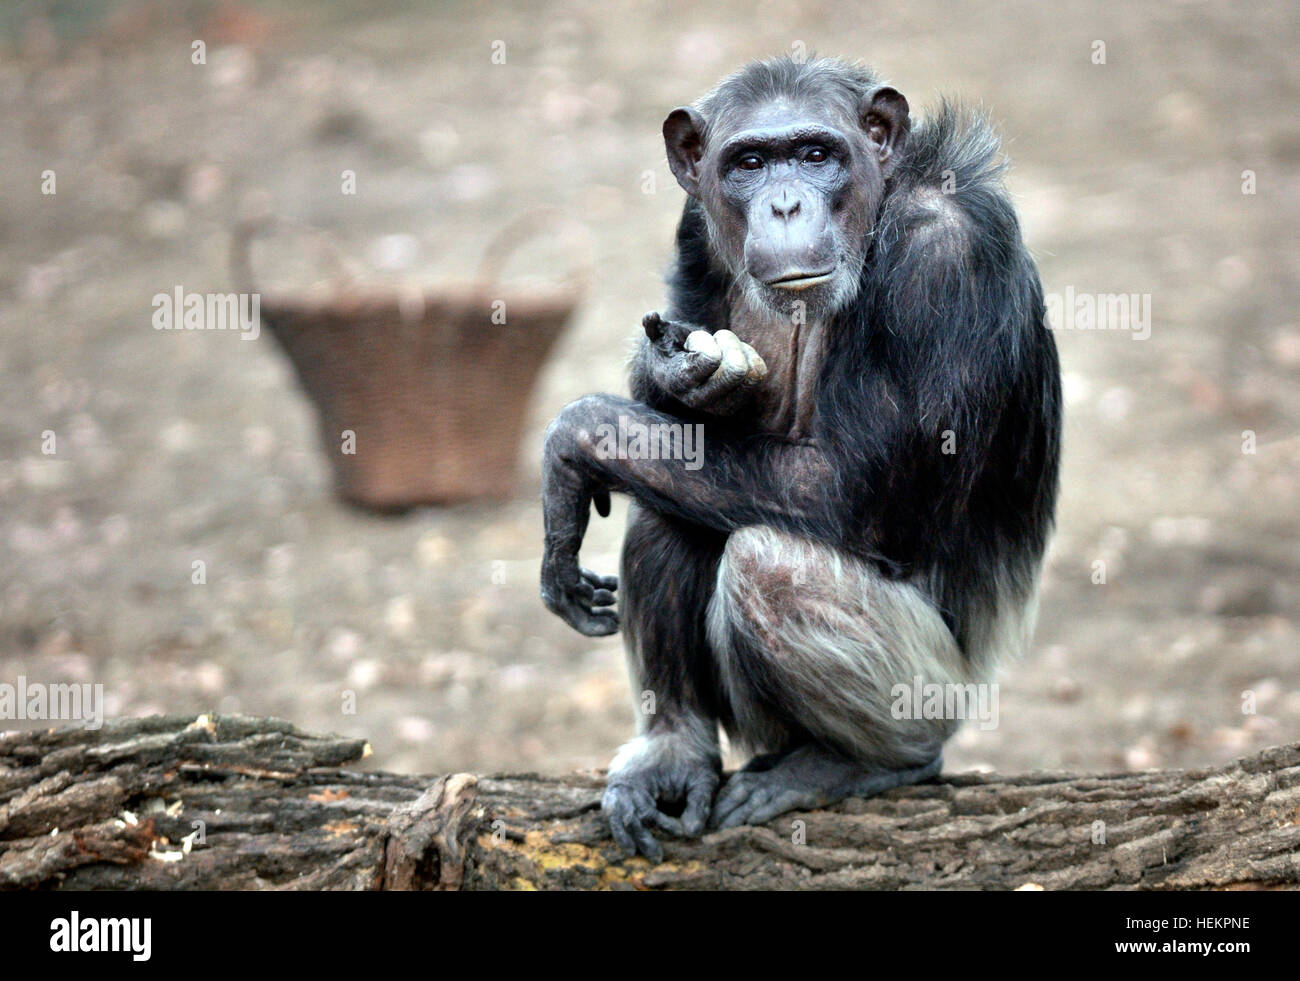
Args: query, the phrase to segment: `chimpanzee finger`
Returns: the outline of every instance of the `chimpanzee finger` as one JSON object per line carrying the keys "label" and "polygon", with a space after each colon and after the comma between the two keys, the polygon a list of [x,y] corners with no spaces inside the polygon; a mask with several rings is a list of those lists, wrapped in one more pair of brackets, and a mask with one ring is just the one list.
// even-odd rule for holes
{"label": "chimpanzee finger", "polygon": [[645,789],[622,785],[607,788],[602,798],[602,809],[608,812],[611,831],[622,849],[630,858],[639,852],[655,863],[662,861],[663,853],[661,847],[644,823],[648,819],[653,820],[652,816],[656,811],[654,799]]}
{"label": "chimpanzee finger", "polygon": [[755,803],[743,821],[736,822],[754,825],[764,824],[787,812],[806,808],[810,806],[806,794],[792,789],[771,796],[763,801]]}
{"label": "chimpanzee finger", "polygon": [[611,817],[607,822],[612,835],[619,848],[623,853],[625,857],[631,858],[636,856],[638,852],[637,845],[622,817]]}
{"label": "chimpanzee finger", "polygon": [[618,578],[614,575],[600,575],[591,570],[584,568],[580,568],[580,574],[587,582],[596,587],[612,590],[617,589],[618,583]]}
{"label": "chimpanzee finger", "polygon": [[648,339],[652,341],[657,341],[662,335],[668,324],[657,311],[652,311],[645,314],[642,320],[642,324]]}
{"label": "chimpanzee finger", "polygon": [[705,828],[710,812],[717,783],[715,778],[701,778],[693,781],[688,790],[686,807],[683,812],[680,821],[684,834],[697,837]]}
{"label": "chimpanzee finger", "polygon": [[742,378],[747,375],[749,368],[749,359],[746,350],[754,350],[744,342],[732,331],[724,329],[717,332],[714,336],[719,345],[722,356],[722,364],[719,369],[725,369],[729,375],[737,375]]}
{"label": "chimpanzee finger", "polygon": [[589,609],[596,606],[605,606],[612,605],[615,601],[614,593],[607,589],[598,589],[585,580],[579,580],[572,586],[572,594],[584,609]]}
{"label": "chimpanzee finger", "polygon": [[741,347],[748,361],[746,376],[743,383],[746,387],[752,387],[758,385],[767,377],[768,369],[764,360],[753,347],[741,341]]}
{"label": "chimpanzee finger", "polygon": [[683,372],[686,381],[692,384],[698,384],[706,380],[716,371],[722,360],[722,353],[718,343],[714,336],[706,331],[693,331],[686,339],[684,346]]}
{"label": "chimpanzee finger", "polygon": [[606,815],[607,824],[616,843],[628,858],[637,855],[637,845],[630,829],[632,824],[637,823],[631,802],[626,797],[619,788],[608,788],[602,800],[602,809]]}
{"label": "chimpanzee finger", "polygon": [[634,821],[629,829],[636,842],[638,850],[651,862],[657,864],[663,860],[663,851],[662,847],[650,831],[639,818],[634,818]]}
{"label": "chimpanzee finger", "polygon": [[653,806],[650,810],[641,815],[643,821],[660,830],[678,837],[685,836],[682,820],[663,813]]}
{"label": "chimpanzee finger", "polygon": [[713,806],[708,823],[710,828],[718,828],[729,816],[743,805],[759,785],[752,773],[741,771],[732,775],[721,789]]}
{"label": "chimpanzee finger", "polygon": [[612,610],[601,609],[595,610],[584,610],[578,609],[575,613],[578,623],[569,622],[584,636],[595,637],[606,636],[616,633],[619,628],[619,619],[617,613]]}
{"label": "chimpanzee finger", "polygon": [[715,398],[733,390],[745,380],[749,370],[749,362],[738,338],[733,332],[723,330],[714,335],[721,354],[719,365],[712,374],[699,388],[699,394],[706,399]]}

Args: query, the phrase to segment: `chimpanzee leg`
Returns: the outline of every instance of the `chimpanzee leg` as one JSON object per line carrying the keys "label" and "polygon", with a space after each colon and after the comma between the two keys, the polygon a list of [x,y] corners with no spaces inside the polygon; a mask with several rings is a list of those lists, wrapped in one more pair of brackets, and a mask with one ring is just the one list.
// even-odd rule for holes
{"label": "chimpanzee leg", "polygon": [[633,504],[623,554],[620,581],[621,620],[638,720],[638,736],[621,748],[611,766],[603,804],[616,840],[631,854],[638,850],[653,858],[661,853],[647,826],[676,833],[697,834],[704,829],[721,772],[718,738],[717,670],[706,632],[706,614],[726,536]]}
{"label": "chimpanzee leg", "polygon": [[698,715],[717,722],[719,707],[716,697],[717,673],[707,634],[705,616],[714,589],[726,535],[683,522],[632,503],[621,563],[621,620],[630,673],[634,684],[640,732],[673,726],[683,715]]}
{"label": "chimpanzee leg", "polygon": [[967,684],[975,681],[950,631],[928,598],[913,585],[884,578],[873,566],[827,547],[762,525],[732,533],[725,548],[708,617],[709,636],[717,656],[729,731],[737,742],[768,753],[730,779],[715,803],[711,823],[723,827],[762,822],[791,809],[821,806],[849,796],[868,796],[904,783],[927,779],[940,771],[942,745],[961,722],[954,718],[908,718],[892,710],[899,699],[892,689],[902,683],[910,693],[918,677],[922,684]]}

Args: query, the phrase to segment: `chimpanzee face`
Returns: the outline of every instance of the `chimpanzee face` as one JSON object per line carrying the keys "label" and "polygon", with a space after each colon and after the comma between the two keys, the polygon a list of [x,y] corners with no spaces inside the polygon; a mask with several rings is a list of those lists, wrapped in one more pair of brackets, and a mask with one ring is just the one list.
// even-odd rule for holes
{"label": "chimpanzee face", "polygon": [[846,111],[835,102],[792,102],[788,97],[732,106],[706,130],[704,121],[693,109],[676,109],[664,124],[670,164],[683,188],[702,203],[708,220],[710,242],[752,300],[783,314],[797,308],[813,315],[834,312],[852,300],[858,289],[865,247],[889,172],[893,169],[908,126],[906,100],[891,88],[873,92],[859,111]]}

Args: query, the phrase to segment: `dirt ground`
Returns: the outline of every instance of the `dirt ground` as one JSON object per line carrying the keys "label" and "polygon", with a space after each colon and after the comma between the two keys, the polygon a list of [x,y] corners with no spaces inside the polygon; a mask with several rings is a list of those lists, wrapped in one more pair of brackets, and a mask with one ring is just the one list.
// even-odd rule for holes
{"label": "dirt ground", "polygon": [[[110,715],[213,710],[284,716],[307,728],[369,736],[375,766],[408,771],[546,771],[603,766],[633,724],[619,638],[585,640],[542,609],[535,587],[541,539],[537,456],[544,424],[565,401],[591,390],[626,391],[624,361],[642,312],[656,307],[682,195],[666,169],[658,130],[663,115],[753,56],[804,49],[871,61],[922,111],[943,91],[985,104],[1003,132],[1013,164],[1009,180],[1048,291],[1149,294],[1151,332],[1058,330],[1068,403],[1063,492],[1033,653],[1004,670],[997,730],[966,729],[948,750],[949,769],[1129,768],[1210,763],[1299,737],[1300,319],[1297,315],[1300,207],[1300,9],[1293,3],[904,3],[334,3],[17,3],[0,10],[0,681],[102,682]],[[538,204],[557,205],[588,222],[599,248],[594,286],[536,390],[516,495],[508,502],[375,518],[336,502],[310,410],[272,339],[150,329],[154,293],[234,289],[225,258],[234,217],[263,207],[329,230],[377,280],[433,283],[467,278],[495,231]],[[317,276],[302,241],[263,251],[267,283],[305,283]],[[562,278],[569,250],[554,242],[520,250],[512,277]],[[593,523],[584,561],[615,570],[624,508]],[[357,194],[340,193],[341,171],[356,171]],[[57,194],[41,194],[43,171],[55,171]],[[191,583],[193,561],[206,562],[207,584]],[[192,64],[194,40],[206,42],[206,64]]]}

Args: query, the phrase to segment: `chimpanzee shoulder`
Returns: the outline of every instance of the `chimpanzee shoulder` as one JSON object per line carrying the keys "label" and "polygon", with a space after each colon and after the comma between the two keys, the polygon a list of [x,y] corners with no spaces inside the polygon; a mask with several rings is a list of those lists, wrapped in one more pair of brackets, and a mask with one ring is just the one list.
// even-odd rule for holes
{"label": "chimpanzee shoulder", "polygon": [[[875,239],[877,255],[897,245],[946,247],[969,258],[982,258],[1009,267],[1021,242],[1018,222],[1003,181],[1007,165],[998,137],[984,113],[943,99],[935,110],[914,125],[878,216]],[[991,246],[993,253],[982,257],[977,254]]]}

